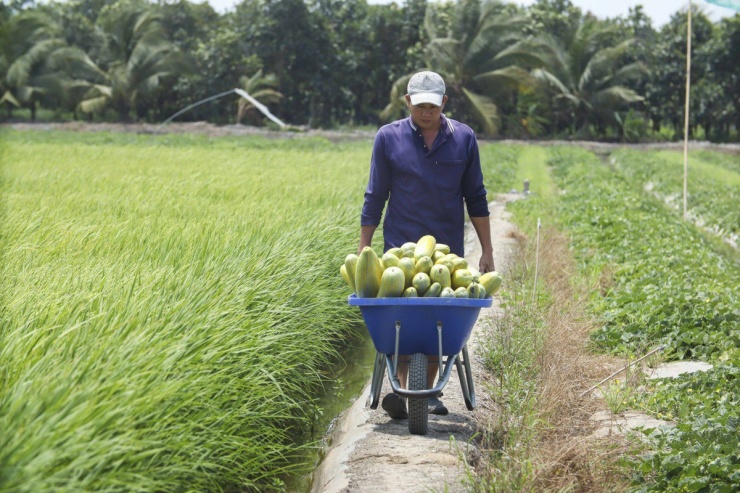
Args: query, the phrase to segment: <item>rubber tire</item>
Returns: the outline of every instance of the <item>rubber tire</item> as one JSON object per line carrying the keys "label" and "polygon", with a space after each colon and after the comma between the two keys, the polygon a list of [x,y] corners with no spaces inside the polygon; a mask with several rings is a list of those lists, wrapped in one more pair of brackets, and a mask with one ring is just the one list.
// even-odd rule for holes
{"label": "rubber tire", "polygon": [[[410,434],[422,435],[426,435],[428,428],[428,398],[418,398],[408,397],[408,409],[409,419],[408,426]],[[408,382],[409,390],[427,390],[427,378],[428,360],[427,355],[420,353],[416,353],[412,357],[409,369],[409,375]]]}

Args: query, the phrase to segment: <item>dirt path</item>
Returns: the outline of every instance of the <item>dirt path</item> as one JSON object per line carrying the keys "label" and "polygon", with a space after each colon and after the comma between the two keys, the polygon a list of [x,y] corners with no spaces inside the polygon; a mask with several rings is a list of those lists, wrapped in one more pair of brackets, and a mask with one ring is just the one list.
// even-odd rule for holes
{"label": "dirt path", "polygon": [[[361,395],[339,419],[331,439],[331,447],[315,473],[311,493],[367,492],[390,493],[397,491],[412,492],[446,491],[452,493],[465,491],[462,482],[467,475],[459,456],[462,452],[470,460],[478,455],[471,437],[475,434],[477,422],[485,422],[494,408],[485,393],[484,377],[480,360],[476,353],[481,321],[499,310],[499,300],[494,297],[494,305],[489,309],[482,309],[468,344],[476,389],[476,409],[471,412],[465,406],[456,370],[445,388],[443,400],[451,412],[446,416],[429,415],[429,432],[426,436],[410,435],[407,421],[391,420],[380,407],[375,411],[368,407],[369,381]],[[515,200],[518,195],[499,195],[489,206],[496,268],[505,274],[513,258],[517,244],[510,233],[517,228],[506,219],[505,203]],[[480,257],[480,247],[472,225],[466,224],[466,259],[476,265]],[[386,376],[382,396],[391,390]]]}

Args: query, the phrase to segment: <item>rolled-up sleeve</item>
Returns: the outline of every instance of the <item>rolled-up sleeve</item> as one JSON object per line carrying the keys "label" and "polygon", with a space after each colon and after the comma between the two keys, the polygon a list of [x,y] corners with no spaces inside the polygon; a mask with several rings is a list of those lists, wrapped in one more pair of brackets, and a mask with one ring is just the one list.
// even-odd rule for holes
{"label": "rolled-up sleeve", "polygon": [[473,137],[468,144],[468,150],[469,164],[463,177],[462,189],[469,217],[487,217],[490,213],[488,208],[487,193],[484,185],[483,176],[481,168],[479,148],[476,139]]}
{"label": "rolled-up sleeve", "polygon": [[390,188],[390,168],[385,147],[385,140],[382,134],[378,133],[375,138],[372,152],[369,179],[364,198],[364,203],[361,215],[361,226],[378,226],[381,220],[384,207],[389,196]]}

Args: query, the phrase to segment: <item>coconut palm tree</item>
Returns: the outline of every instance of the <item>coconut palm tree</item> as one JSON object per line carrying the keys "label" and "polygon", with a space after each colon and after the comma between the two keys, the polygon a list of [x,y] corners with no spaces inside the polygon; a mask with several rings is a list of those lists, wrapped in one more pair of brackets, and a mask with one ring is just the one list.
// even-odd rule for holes
{"label": "coconut palm tree", "polygon": [[[521,34],[527,18],[512,13],[499,1],[464,0],[455,7],[452,24],[449,29],[440,29],[440,11],[428,6],[424,27],[431,41],[426,51],[430,69],[440,73],[445,80],[448,94],[452,97],[455,113],[475,122],[484,134],[491,136],[498,134],[500,122],[499,109],[500,103],[521,88],[531,86],[534,82],[529,73],[529,68],[541,66],[544,62],[540,55],[539,43],[536,39],[526,38]],[[391,89],[391,101],[381,114],[382,118],[389,119],[405,106],[404,96],[411,73],[396,80]]]}
{"label": "coconut palm tree", "polygon": [[[261,103],[267,104],[272,103],[277,103],[285,96],[274,88],[278,86],[276,74],[271,74],[263,75],[263,70],[259,69],[255,74],[250,77],[243,76],[239,78],[241,86],[248,94]],[[254,123],[262,121],[261,114],[251,102],[241,97],[238,102],[236,123],[240,123],[246,115]]]}
{"label": "coconut palm tree", "polygon": [[5,104],[10,115],[13,107],[27,107],[31,109],[32,119],[35,119],[35,112],[38,103],[53,90],[56,67],[56,62],[67,47],[65,42],[56,35],[58,31],[50,19],[39,12],[29,11],[11,17],[0,26],[0,88],[2,92],[0,102]]}
{"label": "coconut palm tree", "polygon": [[571,130],[584,135],[588,133],[591,125],[595,125],[599,133],[603,134],[607,125],[619,125],[620,119],[618,111],[627,109],[628,104],[641,102],[644,98],[625,85],[632,80],[639,80],[648,74],[646,67],[640,62],[624,63],[624,56],[635,41],[630,38],[614,46],[605,46],[602,40],[609,37],[610,26],[599,25],[597,21],[586,19],[579,27],[570,46],[564,46],[559,40],[553,39],[545,45],[548,55],[548,65],[533,71],[533,76],[547,88],[561,126],[569,126]]}
{"label": "coconut palm tree", "polygon": [[131,111],[147,97],[161,89],[164,80],[189,72],[190,68],[181,52],[169,41],[156,13],[152,10],[140,10],[136,8],[129,8],[110,16],[101,23],[107,31],[107,46],[110,57],[105,69],[97,68],[98,78],[87,93],[79,106],[80,110],[86,113],[98,113],[109,107],[114,108],[123,122],[129,120]]}

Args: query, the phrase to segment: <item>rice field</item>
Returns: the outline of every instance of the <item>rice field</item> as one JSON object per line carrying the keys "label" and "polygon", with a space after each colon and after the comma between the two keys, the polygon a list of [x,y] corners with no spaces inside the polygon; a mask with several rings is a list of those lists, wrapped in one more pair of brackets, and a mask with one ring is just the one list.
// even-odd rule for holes
{"label": "rice field", "polygon": [[2,269],[0,327],[0,492],[79,491],[263,491],[280,488],[285,474],[306,468],[299,459],[316,407],[316,395],[341,344],[358,331],[359,315],[345,305],[346,290],[336,262],[357,247],[360,214],[371,143],[336,145],[320,139],[269,141],[259,138],[210,139],[203,137],[5,132],[2,136]]}

